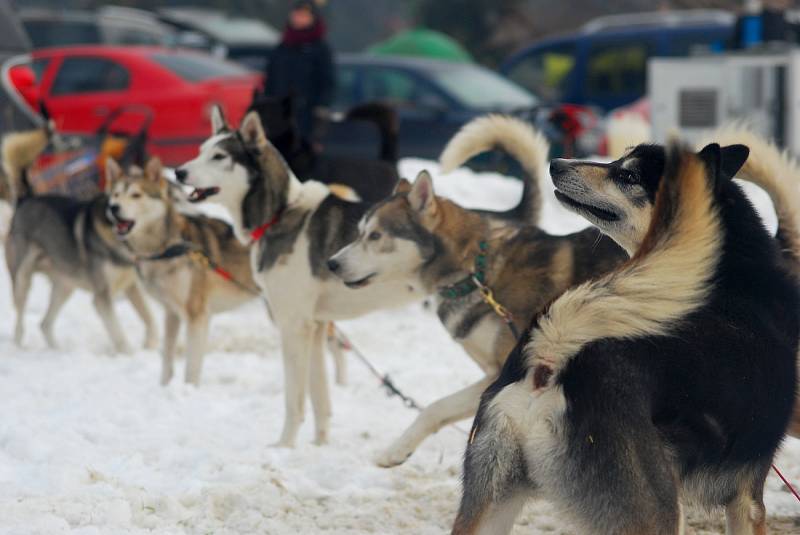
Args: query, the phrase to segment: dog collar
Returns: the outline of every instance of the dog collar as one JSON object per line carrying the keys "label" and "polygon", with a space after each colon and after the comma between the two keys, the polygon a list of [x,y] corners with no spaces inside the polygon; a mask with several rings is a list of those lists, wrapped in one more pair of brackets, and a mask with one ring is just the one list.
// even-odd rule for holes
{"label": "dog collar", "polygon": [[486,255],[488,248],[487,242],[482,241],[478,244],[480,252],[475,259],[473,272],[463,279],[455,283],[439,289],[438,293],[442,297],[448,299],[454,299],[464,297],[470,294],[479,288],[478,283],[485,284]]}
{"label": "dog collar", "polygon": [[272,219],[256,228],[252,231],[250,235],[251,241],[251,245],[257,243],[271,227],[275,225],[280,220],[281,212],[278,212]]}

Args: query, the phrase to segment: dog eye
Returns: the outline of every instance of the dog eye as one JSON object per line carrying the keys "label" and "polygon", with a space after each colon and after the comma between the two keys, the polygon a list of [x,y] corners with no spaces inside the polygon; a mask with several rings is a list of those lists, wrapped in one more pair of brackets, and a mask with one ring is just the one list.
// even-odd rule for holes
{"label": "dog eye", "polygon": [[215,154],[212,158],[212,160],[217,161],[219,161],[225,159],[225,155],[218,153],[219,154]]}
{"label": "dog eye", "polygon": [[381,237],[381,233],[376,231],[372,231],[368,236],[368,240],[371,241],[376,241],[380,239]]}
{"label": "dog eye", "polygon": [[131,196],[132,199],[138,199],[142,197],[143,196],[139,193],[133,193]]}
{"label": "dog eye", "polygon": [[636,183],[638,180],[636,173],[623,168],[618,170],[618,175],[620,179],[626,182],[632,183]]}

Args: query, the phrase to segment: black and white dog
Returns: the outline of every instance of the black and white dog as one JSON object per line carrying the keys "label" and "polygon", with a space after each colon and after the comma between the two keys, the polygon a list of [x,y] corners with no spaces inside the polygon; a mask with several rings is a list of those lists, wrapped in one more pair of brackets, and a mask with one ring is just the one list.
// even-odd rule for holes
{"label": "black and white dog", "polygon": [[553,502],[582,533],[626,535],[682,533],[681,501],[692,501],[707,507],[726,507],[728,534],[765,534],[764,481],[791,414],[795,391],[800,297],[797,284],[747,198],[731,178],[747,158],[747,147],[709,145],[696,154],[673,142],[669,147],[641,146],[611,165],[555,160],[550,170],[560,202],[588,219],[633,254],[629,262],[605,276],[565,292],[537,316],[508,359],[499,379],[484,393],[471,433],[464,463],[464,492],[453,533],[507,534],[526,499],[539,496]]}

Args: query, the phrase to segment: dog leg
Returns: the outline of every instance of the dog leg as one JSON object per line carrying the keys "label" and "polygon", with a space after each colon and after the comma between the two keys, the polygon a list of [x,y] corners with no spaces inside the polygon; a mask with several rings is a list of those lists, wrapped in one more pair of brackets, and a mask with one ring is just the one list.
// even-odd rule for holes
{"label": "dog leg", "polygon": [[343,350],[342,342],[337,338],[334,323],[328,322],[326,330],[326,340],[328,349],[333,357],[335,366],[335,374],[336,384],[340,386],[347,386],[347,358]]}
{"label": "dog leg", "polygon": [[158,345],[158,334],[154,318],[138,285],[134,283],[126,292],[127,297],[145,326],[145,340],[143,345],[144,349],[155,349]]}
{"label": "dog leg", "polygon": [[726,535],[766,535],[766,510],[762,500],[759,498],[755,498],[741,492],[733,501],[726,506]]}
{"label": "dog leg", "polygon": [[24,335],[25,311],[28,296],[30,289],[36,257],[32,252],[28,252],[16,268],[12,275],[13,296],[16,313],[16,322],[14,340],[17,346],[21,346]]}
{"label": "dog leg", "polygon": [[461,510],[452,531],[452,535],[500,535],[510,533],[513,528],[514,522],[528,498],[527,494],[520,492],[516,492],[507,499],[499,503],[491,503],[486,506],[478,513],[471,516]]}
{"label": "dog leg", "polygon": [[171,380],[174,374],[174,357],[181,320],[179,315],[165,308],[165,324],[163,345],[162,352],[162,362],[161,385],[167,385]]}
{"label": "dog leg", "polygon": [[52,278],[52,286],[49,304],[45,315],[41,323],[41,330],[49,347],[53,349],[57,349],[57,344],[53,332],[54,323],[61,309],[72,294],[74,289],[68,282],[56,277]]}
{"label": "dog leg", "polygon": [[281,332],[282,339],[285,382],[285,415],[284,426],[279,440],[276,446],[283,447],[294,447],[299,429],[304,420],[306,391],[306,386],[309,382],[309,371],[312,346],[312,338],[314,334],[314,324],[306,323],[299,325],[293,325],[289,328],[283,328]]}
{"label": "dog leg", "polygon": [[324,349],[324,339],[326,335],[326,323],[318,323],[312,340],[311,363],[309,372],[310,394],[315,421],[315,444],[322,445],[328,443],[331,412],[331,405]]}
{"label": "dog leg", "polygon": [[109,334],[116,351],[119,353],[127,354],[131,353],[131,349],[121,328],[118,321],[109,292],[105,290],[100,290],[95,293],[93,300],[94,306]]}
{"label": "dog leg", "polygon": [[422,411],[410,427],[386,450],[376,459],[376,463],[380,466],[389,468],[401,464],[411,455],[423,440],[445,426],[473,415],[477,412],[482,392],[490,385],[494,378],[487,377],[455,393],[436,401]]}
{"label": "dog leg", "polygon": [[186,353],[187,357],[185,373],[185,382],[196,386],[199,385],[202,368],[204,354],[206,350],[210,318],[208,312],[202,311],[201,313],[189,318],[187,325],[187,348]]}

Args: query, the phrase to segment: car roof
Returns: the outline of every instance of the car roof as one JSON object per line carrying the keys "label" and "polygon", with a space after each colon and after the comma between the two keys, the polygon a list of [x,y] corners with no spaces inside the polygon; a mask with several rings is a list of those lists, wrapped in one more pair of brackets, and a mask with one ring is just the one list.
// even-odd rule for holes
{"label": "car roof", "polygon": [[641,33],[651,33],[655,31],[671,31],[678,32],[705,29],[716,29],[723,30],[733,28],[736,18],[733,14],[723,10],[703,9],[695,10],[680,10],[664,12],[647,12],[605,16],[591,20],[582,26],[579,30],[560,34],[537,40],[523,47],[513,54],[510,58],[516,58],[540,47],[580,41],[581,39],[592,36],[612,37],[617,35],[622,36]]}
{"label": "car roof", "polygon": [[479,65],[470,63],[464,63],[417,57],[382,55],[362,53],[340,53],[335,55],[335,60],[339,63],[348,63],[352,64],[385,66],[415,69],[429,70],[463,68],[467,69],[472,68],[484,68]]}
{"label": "car roof", "polygon": [[97,55],[123,57],[137,57],[148,56],[155,53],[168,54],[186,54],[203,55],[196,51],[187,49],[181,49],[152,45],[104,45],[72,45],[53,47],[49,47],[37,49],[32,52],[33,56],[56,55]]}

